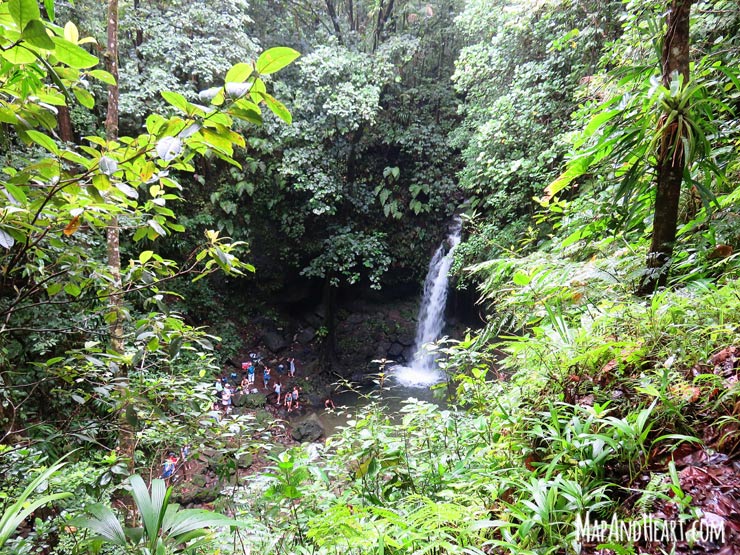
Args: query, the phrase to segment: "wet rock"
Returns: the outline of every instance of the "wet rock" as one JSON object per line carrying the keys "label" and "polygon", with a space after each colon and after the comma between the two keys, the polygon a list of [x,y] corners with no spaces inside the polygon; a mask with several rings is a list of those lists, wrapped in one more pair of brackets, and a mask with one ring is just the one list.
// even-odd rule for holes
{"label": "wet rock", "polygon": [[389,349],[388,352],[388,356],[389,356],[394,359],[398,357],[403,353],[404,347],[402,344],[398,343],[393,343]]}
{"label": "wet rock", "polygon": [[251,394],[243,395],[239,395],[239,402],[238,406],[234,401],[234,405],[239,407],[254,408],[260,408],[266,406],[267,402],[267,395],[262,393],[249,393]]}
{"label": "wet rock", "polygon": [[297,335],[296,340],[300,343],[304,345],[310,343],[314,339],[316,335],[316,330],[312,327],[304,329]]}
{"label": "wet rock", "polygon": [[365,318],[362,314],[355,313],[351,314],[350,314],[346,320],[346,323],[351,324],[359,324],[363,322]]}
{"label": "wet rock", "polygon": [[247,469],[251,467],[253,463],[253,458],[251,453],[242,453],[241,455],[237,456],[236,461],[238,469]]}
{"label": "wet rock", "polygon": [[415,333],[412,331],[406,331],[398,334],[397,337],[397,342],[404,346],[409,347],[414,345],[415,341]]}
{"label": "wet rock", "polygon": [[201,476],[193,476],[188,483],[183,484],[181,488],[176,488],[172,496],[172,500],[184,506],[197,505],[201,505],[211,503],[219,498],[221,488],[217,482],[207,486],[205,478]]}
{"label": "wet rock", "polygon": [[402,355],[401,355],[405,362],[409,362],[413,359],[415,351],[414,346],[410,346],[403,349]]}
{"label": "wet rock", "polygon": [[283,350],[288,346],[288,342],[283,336],[276,332],[272,331],[264,334],[263,340],[267,348],[274,353],[277,353]]}
{"label": "wet rock", "polygon": [[304,319],[310,326],[314,328],[318,328],[323,325],[324,319],[323,314],[317,314],[316,312],[312,312],[304,315]]}
{"label": "wet rock", "polygon": [[316,441],[324,435],[324,429],[318,420],[314,418],[310,418],[296,425],[292,430],[291,435],[295,441],[302,442],[311,442]]}

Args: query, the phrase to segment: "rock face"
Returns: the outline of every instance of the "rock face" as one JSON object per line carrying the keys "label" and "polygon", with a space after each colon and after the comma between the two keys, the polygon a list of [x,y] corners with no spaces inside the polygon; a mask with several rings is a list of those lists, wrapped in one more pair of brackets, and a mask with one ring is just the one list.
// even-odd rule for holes
{"label": "rock face", "polygon": [[320,422],[314,418],[310,418],[296,425],[292,430],[291,435],[295,441],[302,442],[312,442],[316,441],[324,435],[324,430]]}
{"label": "rock face", "polygon": [[378,371],[378,364],[372,360],[386,359],[401,363],[409,362],[412,353],[416,327],[417,298],[391,303],[376,303],[357,301],[350,304],[351,312],[340,311],[337,323],[337,370],[346,377],[359,373],[372,373]]}
{"label": "rock face", "polygon": [[264,334],[263,338],[262,338],[267,348],[274,353],[278,353],[284,350],[288,345],[288,341],[281,335],[277,332],[273,331],[269,331]]}
{"label": "rock face", "polygon": [[309,344],[315,338],[316,334],[316,330],[312,327],[308,327],[300,331],[296,338],[299,343],[303,345]]}

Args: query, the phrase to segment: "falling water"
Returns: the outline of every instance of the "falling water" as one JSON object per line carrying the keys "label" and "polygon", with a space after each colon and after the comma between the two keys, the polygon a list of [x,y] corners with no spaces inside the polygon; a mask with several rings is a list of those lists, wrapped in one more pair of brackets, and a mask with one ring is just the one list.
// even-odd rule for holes
{"label": "falling water", "polygon": [[424,386],[438,382],[442,376],[437,366],[434,353],[427,351],[424,346],[439,339],[445,326],[444,316],[448,291],[448,274],[453,261],[454,249],[459,244],[461,236],[461,221],[457,218],[449,234],[436,251],[430,263],[424,286],[423,294],[419,312],[415,342],[415,353],[409,366],[401,366],[397,367],[395,374],[397,380],[404,385],[411,386]]}

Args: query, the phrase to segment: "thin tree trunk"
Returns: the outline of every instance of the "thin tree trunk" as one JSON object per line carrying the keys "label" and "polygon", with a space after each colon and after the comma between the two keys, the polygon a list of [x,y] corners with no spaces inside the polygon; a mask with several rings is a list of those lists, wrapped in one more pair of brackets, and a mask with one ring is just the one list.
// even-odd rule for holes
{"label": "thin tree trunk", "polygon": [[339,22],[334,3],[334,0],[325,0],[325,4],[327,8],[327,12],[331,20],[333,27],[335,35],[339,41],[340,44],[343,44],[343,39]]}
{"label": "thin tree trunk", "polygon": [[[679,204],[683,175],[686,163],[683,153],[683,147],[676,122],[671,125],[664,126],[657,161],[657,178],[652,240],[647,259],[646,272],[637,294],[648,294],[666,285],[676,236]],[[672,0],[668,17],[668,27],[662,49],[662,80],[665,87],[670,88],[672,76],[682,75],[684,87],[689,79],[689,23],[692,0]]]}
{"label": "thin tree trunk", "polygon": [[[120,232],[117,216],[111,216],[106,232],[108,265],[111,278],[109,308],[112,315],[109,326],[110,342],[110,349],[113,354],[122,356],[124,352],[124,318],[120,250]],[[108,70],[116,80],[116,85],[108,85],[108,102],[105,126],[107,141],[113,141],[118,138],[119,126],[118,49],[118,0],[108,0],[107,47],[106,57]],[[119,421],[119,429],[118,446],[119,456],[128,462],[130,471],[134,472],[135,432],[131,421],[130,397],[127,368],[119,361],[117,380],[117,391],[121,401]],[[134,516],[130,509],[126,519],[129,523]]]}

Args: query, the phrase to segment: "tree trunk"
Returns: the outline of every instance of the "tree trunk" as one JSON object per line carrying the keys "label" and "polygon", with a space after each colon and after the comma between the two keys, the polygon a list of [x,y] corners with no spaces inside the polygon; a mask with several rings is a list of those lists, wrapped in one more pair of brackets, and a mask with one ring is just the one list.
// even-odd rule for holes
{"label": "tree trunk", "polygon": [[334,0],[325,0],[325,4],[327,9],[327,12],[331,20],[335,35],[338,40],[340,44],[343,44],[343,39],[341,30],[336,10],[334,3]]}
{"label": "tree trunk", "polygon": [[[683,174],[686,163],[683,153],[683,147],[676,122],[663,128],[657,163],[657,180],[652,239],[647,259],[646,272],[638,290],[638,294],[650,294],[658,288],[666,285],[676,236],[679,204]],[[677,74],[682,76],[682,87],[687,85],[689,78],[689,22],[692,0],[672,0],[667,23],[667,30],[662,49],[661,61],[662,67],[662,80],[665,87],[670,88],[672,76]]]}
{"label": "tree trunk", "polygon": [[59,135],[62,141],[69,143],[74,143],[74,132],[70,116],[69,106],[65,104],[66,105],[59,106],[57,119],[59,127]]}
{"label": "tree trunk", "polygon": [[[111,216],[106,232],[108,266],[111,277],[109,304],[109,310],[112,315],[109,326],[110,342],[110,351],[115,355],[124,356],[124,327],[123,292],[121,274],[120,243],[120,232],[117,216]],[[108,102],[105,126],[107,141],[117,141],[119,128],[118,47],[118,0],[108,0],[107,47],[106,57],[107,69],[116,80],[116,85],[108,85]],[[130,472],[134,473],[135,433],[131,420],[130,395],[127,368],[119,360],[117,380],[117,392],[120,397],[118,451],[120,457],[128,462]],[[126,519],[129,523],[133,517],[132,504]]]}

